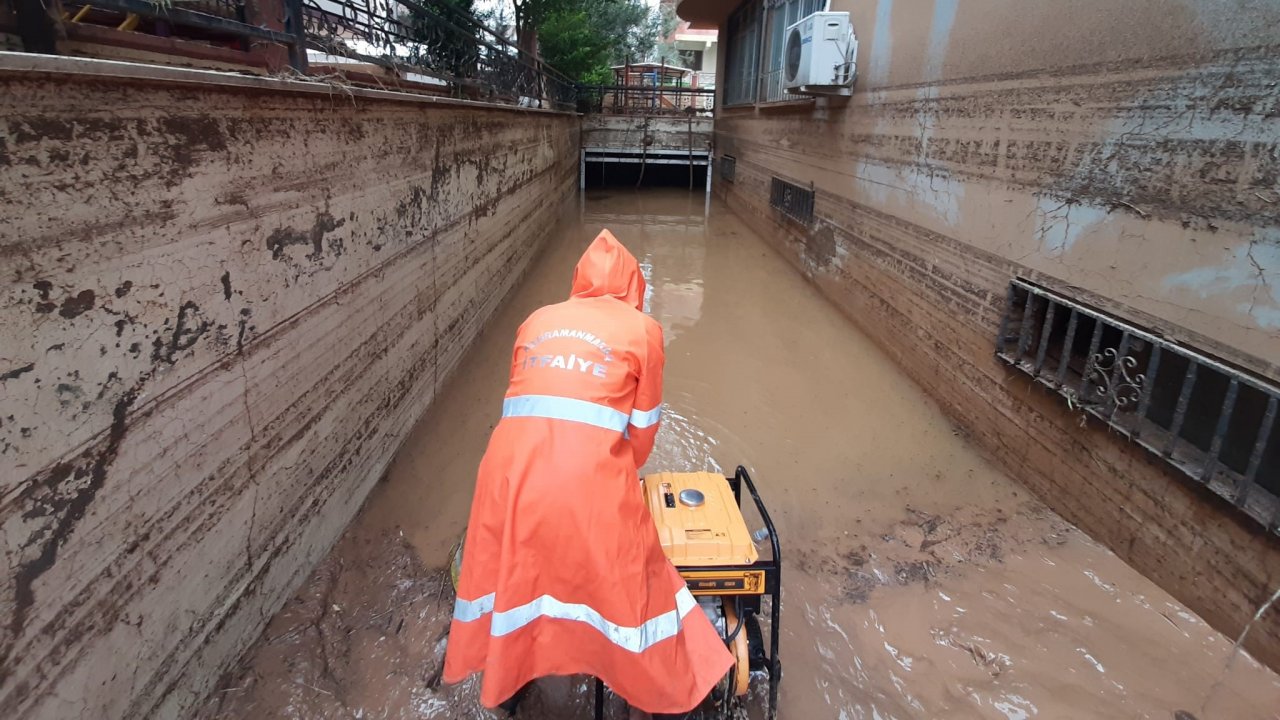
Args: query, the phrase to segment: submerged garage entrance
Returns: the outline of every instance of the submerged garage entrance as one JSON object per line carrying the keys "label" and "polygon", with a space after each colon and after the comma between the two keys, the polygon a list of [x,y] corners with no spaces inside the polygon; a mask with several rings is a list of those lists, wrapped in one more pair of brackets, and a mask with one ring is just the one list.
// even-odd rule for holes
{"label": "submerged garage entrance", "polygon": [[619,86],[598,89],[594,111],[583,118],[579,179],[580,188],[624,185],[675,186],[710,192],[710,167],[714,132],[709,108],[715,90],[695,90],[684,88],[631,88]]}

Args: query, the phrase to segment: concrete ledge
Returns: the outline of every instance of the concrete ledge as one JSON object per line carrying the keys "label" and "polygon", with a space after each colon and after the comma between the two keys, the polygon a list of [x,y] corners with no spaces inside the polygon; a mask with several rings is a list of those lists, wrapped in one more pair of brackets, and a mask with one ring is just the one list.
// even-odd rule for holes
{"label": "concrete ledge", "polygon": [[41,73],[95,77],[178,85],[194,85],[332,96],[337,95],[354,98],[458,107],[481,108],[526,113],[539,113],[576,116],[576,112],[443,97],[399,91],[337,85],[316,79],[286,78],[91,58],[46,55],[6,51],[0,53],[0,76],[25,73]]}

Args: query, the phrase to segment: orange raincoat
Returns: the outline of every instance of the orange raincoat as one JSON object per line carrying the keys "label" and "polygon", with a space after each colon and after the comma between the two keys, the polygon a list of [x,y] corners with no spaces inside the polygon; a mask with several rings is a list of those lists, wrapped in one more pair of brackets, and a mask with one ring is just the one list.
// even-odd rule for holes
{"label": "orange raincoat", "polygon": [[645,285],[636,260],[606,229],[595,239],[576,267],[570,300],[535,311],[518,330],[503,413],[480,466],[464,548],[443,678],[452,683],[483,670],[482,704],[495,708],[536,677],[584,673],[601,679],[633,706],[652,713],[681,713],[694,708],[726,673],[733,659],[663,552],[636,473],[651,452],[658,426],[664,356],[661,326],[641,311]]}

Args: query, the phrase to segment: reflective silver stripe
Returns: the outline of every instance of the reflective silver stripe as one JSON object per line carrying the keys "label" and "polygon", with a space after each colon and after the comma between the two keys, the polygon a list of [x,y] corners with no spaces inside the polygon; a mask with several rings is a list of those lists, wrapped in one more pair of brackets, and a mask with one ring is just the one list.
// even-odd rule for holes
{"label": "reflective silver stripe", "polygon": [[637,428],[647,428],[652,426],[659,422],[661,415],[661,404],[651,410],[647,411],[633,410],[630,415],[629,421],[631,425]]}
{"label": "reflective silver stripe", "polygon": [[527,395],[505,398],[503,405],[503,417],[535,417],[573,421],[621,432],[626,430],[629,419],[627,414],[604,405],[577,399],[545,395]]}
{"label": "reflective silver stripe", "polygon": [[456,599],[453,619],[462,622],[470,622],[478,619],[484,615],[493,611],[495,597],[495,593],[490,593],[475,600]]}
{"label": "reflective silver stripe", "polygon": [[[616,625],[588,605],[564,602],[546,594],[524,605],[492,614],[490,634],[497,637],[512,633],[542,617],[581,622],[592,626],[619,648],[638,653],[655,644],[678,634],[684,617],[697,605],[687,587],[681,587],[675,594],[675,609],[652,618],[635,627]],[[463,622],[474,620],[492,610],[493,593],[472,601],[458,600],[455,606],[454,618]],[[488,609],[472,615],[478,609],[484,607],[487,602]]]}
{"label": "reflective silver stripe", "polygon": [[675,596],[676,609],[654,617],[635,627],[618,625],[608,620],[590,606],[574,603],[565,603],[549,595],[544,595],[527,604],[506,611],[494,613],[491,628],[491,635],[498,637],[514,632],[542,617],[582,622],[592,626],[614,644],[628,651],[638,653],[661,641],[675,636],[679,631],[682,619],[697,604],[687,588],[682,587]]}

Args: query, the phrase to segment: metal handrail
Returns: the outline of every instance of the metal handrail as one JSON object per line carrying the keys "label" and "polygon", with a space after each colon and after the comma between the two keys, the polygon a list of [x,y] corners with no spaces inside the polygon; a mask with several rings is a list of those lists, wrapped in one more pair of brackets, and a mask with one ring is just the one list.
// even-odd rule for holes
{"label": "metal handrail", "polygon": [[679,85],[590,85],[577,87],[578,111],[585,113],[597,113],[659,115],[678,115],[692,113],[706,115],[713,111],[716,90],[712,88],[697,88]]}
{"label": "metal handrail", "polygon": [[[261,0],[209,0],[221,14],[149,0],[74,0],[68,5],[80,11],[66,13],[61,19],[45,10],[42,0],[18,0],[13,4],[19,15],[19,31],[28,52],[57,52],[58,23],[79,24],[88,12],[86,23],[94,22],[94,11],[124,14],[129,20],[119,30],[134,30],[140,18],[165,22],[171,27],[192,29],[199,40],[212,36],[241,41],[240,46],[248,52],[251,42],[271,43],[288,49],[290,66],[300,74],[308,73],[308,50],[387,68],[400,75],[415,74],[431,78],[456,96],[493,98],[534,106],[570,110],[576,101],[577,85],[566,76],[467,13],[446,3],[433,4],[426,0],[283,0],[272,7],[285,11],[272,28],[261,14]],[[245,18],[264,19],[256,25]]]}
{"label": "metal handrail", "polygon": [[221,16],[173,6],[162,6],[148,0],[93,0],[85,3],[97,8],[135,14],[140,16],[164,19],[179,25],[216,31],[238,37],[266,40],[286,45],[290,44],[295,40],[291,34],[235,20]]}
{"label": "metal handrail", "polygon": [[403,72],[417,72],[449,82],[460,95],[467,88],[487,90],[493,95],[541,104],[544,100],[565,110],[572,106],[577,89],[567,77],[465,13],[446,5],[432,6],[413,0],[326,0],[323,6],[315,0],[306,0],[307,46],[325,53],[382,65]]}

